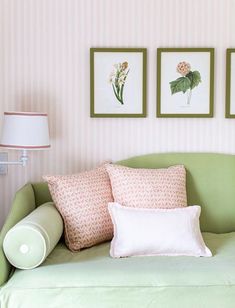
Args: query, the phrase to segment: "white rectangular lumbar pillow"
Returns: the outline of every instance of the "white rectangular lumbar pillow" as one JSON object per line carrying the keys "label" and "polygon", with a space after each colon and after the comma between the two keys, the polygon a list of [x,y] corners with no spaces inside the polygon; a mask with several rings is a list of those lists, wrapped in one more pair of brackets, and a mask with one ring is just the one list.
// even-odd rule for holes
{"label": "white rectangular lumbar pillow", "polygon": [[208,257],[212,256],[211,252],[206,246],[204,242],[200,231],[199,218],[201,210],[200,206],[191,206],[183,208],[167,209],[153,209],[124,207],[117,203],[109,203],[108,207],[114,227],[114,236],[111,244],[110,255],[115,258],[133,256],[152,256],[156,255],[177,256],[201,256]]}

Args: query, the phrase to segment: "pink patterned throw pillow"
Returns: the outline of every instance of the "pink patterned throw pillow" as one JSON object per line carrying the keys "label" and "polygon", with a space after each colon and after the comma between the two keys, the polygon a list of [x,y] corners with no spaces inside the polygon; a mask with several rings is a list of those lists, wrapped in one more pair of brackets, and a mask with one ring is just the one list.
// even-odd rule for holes
{"label": "pink patterned throw pillow", "polygon": [[153,169],[131,168],[123,166],[111,164],[107,164],[106,167],[108,173],[110,177],[114,201],[124,206],[140,208],[165,208],[167,209],[187,206],[186,183],[186,172],[183,165],[178,165],[167,168],[159,169]]}
{"label": "pink patterned throw pillow", "polygon": [[109,177],[105,168],[103,165],[93,170],[73,175],[57,176],[44,176],[43,179],[47,181],[51,195],[56,206],[63,218],[65,229],[65,241],[70,250],[77,251],[83,248],[90,247],[94,245],[111,239],[113,234],[113,228],[110,216],[108,212],[108,202],[112,202],[113,200]]}

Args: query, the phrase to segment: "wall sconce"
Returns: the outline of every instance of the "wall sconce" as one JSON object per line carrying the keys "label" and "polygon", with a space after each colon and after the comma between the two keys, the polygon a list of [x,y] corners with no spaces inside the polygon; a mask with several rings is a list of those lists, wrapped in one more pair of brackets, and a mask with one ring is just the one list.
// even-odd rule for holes
{"label": "wall sconce", "polygon": [[6,148],[10,149],[21,150],[22,154],[18,161],[0,161],[0,165],[20,165],[25,166],[28,160],[27,150],[38,150],[45,149],[50,147],[49,133],[48,124],[48,119],[47,114],[42,113],[26,112],[4,112],[4,118],[2,136],[0,146]]}

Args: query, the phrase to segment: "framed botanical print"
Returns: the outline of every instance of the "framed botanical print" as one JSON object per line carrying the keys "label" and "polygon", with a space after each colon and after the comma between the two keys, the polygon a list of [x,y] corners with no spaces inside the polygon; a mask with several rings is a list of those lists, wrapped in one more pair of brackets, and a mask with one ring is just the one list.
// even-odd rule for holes
{"label": "framed botanical print", "polygon": [[213,117],[214,78],[214,48],[159,48],[157,51],[157,117]]}
{"label": "framed botanical print", "polygon": [[226,109],[225,114],[226,118],[235,118],[235,49],[227,49],[226,58]]}
{"label": "framed botanical print", "polygon": [[146,117],[146,71],[147,51],[143,48],[90,48],[90,82],[91,88],[90,117]]}

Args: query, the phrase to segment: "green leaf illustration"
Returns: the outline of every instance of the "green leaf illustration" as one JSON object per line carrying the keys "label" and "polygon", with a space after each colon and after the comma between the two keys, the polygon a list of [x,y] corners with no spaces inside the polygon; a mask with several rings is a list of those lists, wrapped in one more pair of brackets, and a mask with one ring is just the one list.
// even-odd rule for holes
{"label": "green leaf illustration", "polygon": [[109,81],[111,84],[113,91],[114,94],[116,98],[122,105],[124,104],[123,97],[123,93],[126,80],[128,74],[130,69],[128,69],[128,62],[124,61],[126,62],[115,64],[113,69],[109,77]]}
{"label": "green leaf illustration", "polygon": [[201,81],[201,76],[199,71],[191,71],[186,75],[187,79],[188,77],[191,83],[190,88],[192,89],[199,85],[199,84]]}
{"label": "green leaf illustration", "polygon": [[112,85],[113,91],[115,95],[115,96],[120,103],[123,104],[123,103],[122,99],[120,99],[117,93],[113,84]]}
{"label": "green leaf illustration", "polygon": [[181,91],[184,93],[190,88],[191,84],[191,82],[189,78],[187,77],[181,77],[175,80],[170,82],[170,86],[172,95],[178,92],[182,92]]}

